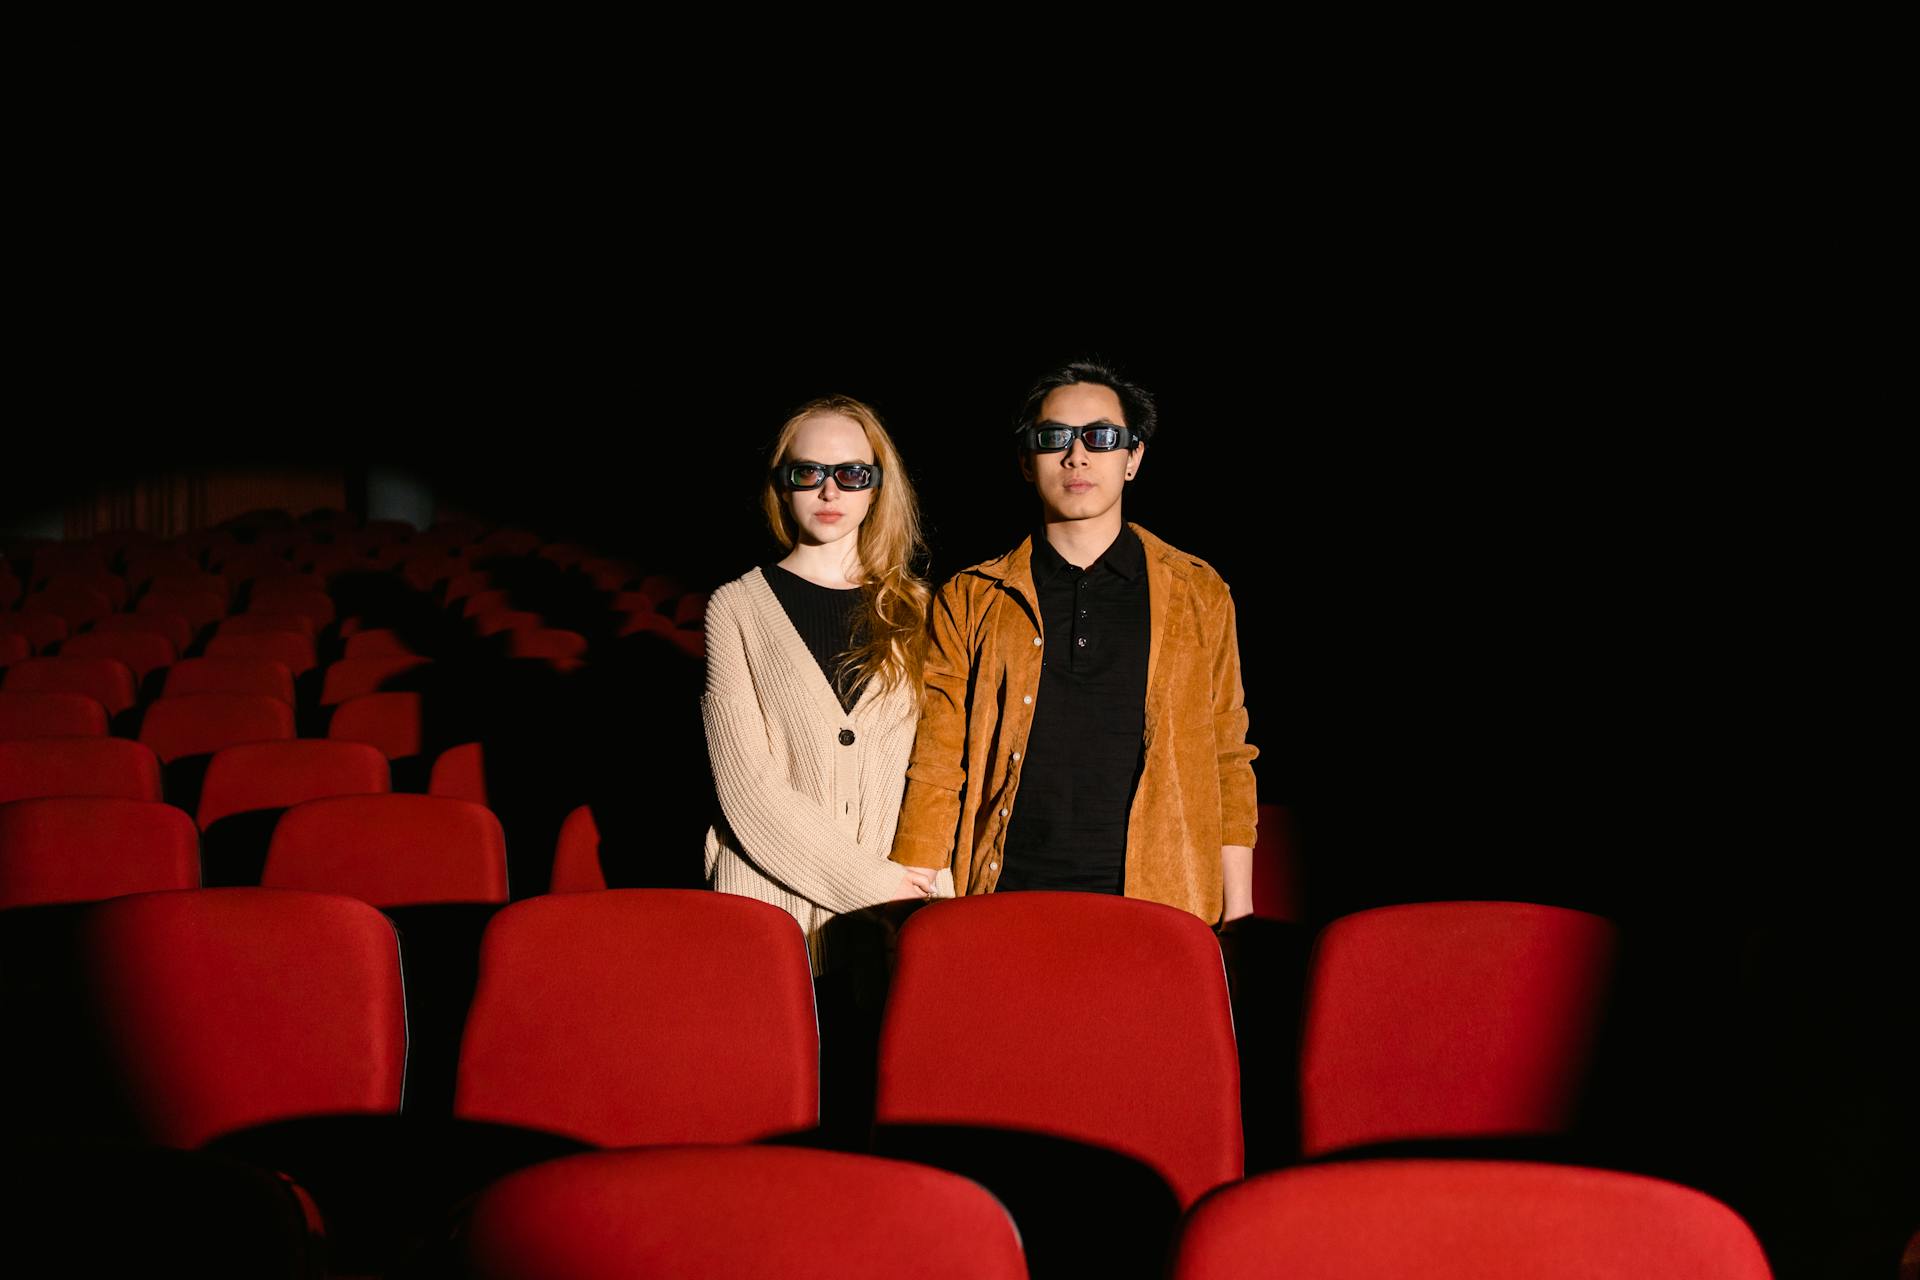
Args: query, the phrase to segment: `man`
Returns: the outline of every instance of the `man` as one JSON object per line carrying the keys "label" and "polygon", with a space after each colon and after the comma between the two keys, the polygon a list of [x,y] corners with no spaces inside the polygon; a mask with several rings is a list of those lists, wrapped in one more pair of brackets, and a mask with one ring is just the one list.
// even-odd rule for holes
{"label": "man", "polygon": [[1226,585],[1210,567],[1121,518],[1125,486],[1138,476],[1156,421],[1152,397],[1101,364],[1074,363],[1040,378],[1023,407],[1017,434],[1021,470],[1040,498],[1041,532],[1002,557],[963,570],[939,589],[932,609],[923,706],[891,858],[907,867],[952,867],[957,893],[973,894],[1020,889],[1070,889],[1124,894],[1177,906],[1212,924],[1249,914],[1256,803],[1232,604]]}

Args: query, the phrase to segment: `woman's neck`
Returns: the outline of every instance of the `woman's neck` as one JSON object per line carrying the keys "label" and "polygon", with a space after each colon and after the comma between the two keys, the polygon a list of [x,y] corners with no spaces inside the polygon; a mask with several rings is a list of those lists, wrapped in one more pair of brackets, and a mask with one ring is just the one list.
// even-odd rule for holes
{"label": "woman's neck", "polygon": [[831,544],[797,543],[778,564],[793,574],[822,587],[844,589],[860,586],[865,576],[858,554],[857,537],[848,537]]}

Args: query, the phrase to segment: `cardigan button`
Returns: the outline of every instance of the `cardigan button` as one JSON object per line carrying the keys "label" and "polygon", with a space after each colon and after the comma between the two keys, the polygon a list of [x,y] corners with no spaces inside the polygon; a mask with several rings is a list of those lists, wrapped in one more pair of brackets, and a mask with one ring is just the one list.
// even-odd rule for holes
{"label": "cardigan button", "polygon": [[839,743],[844,746],[853,745],[856,739],[855,731],[844,728],[839,731],[838,738]]}

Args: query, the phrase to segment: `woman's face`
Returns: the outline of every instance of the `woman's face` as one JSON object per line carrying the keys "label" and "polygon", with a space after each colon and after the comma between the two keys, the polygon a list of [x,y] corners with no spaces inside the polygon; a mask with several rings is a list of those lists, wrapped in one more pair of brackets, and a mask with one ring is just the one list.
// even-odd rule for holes
{"label": "woman's face", "polygon": [[[812,545],[832,544],[854,535],[870,508],[875,490],[841,490],[831,473],[817,489],[784,491],[784,497],[794,517],[800,543]],[[856,421],[838,414],[821,414],[801,422],[782,463],[811,462],[831,467],[844,463],[877,461],[864,431]]]}

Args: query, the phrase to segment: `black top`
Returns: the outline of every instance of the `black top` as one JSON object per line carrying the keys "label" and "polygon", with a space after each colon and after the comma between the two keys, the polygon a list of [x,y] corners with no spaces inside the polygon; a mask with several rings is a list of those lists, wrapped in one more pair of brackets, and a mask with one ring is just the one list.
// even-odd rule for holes
{"label": "black top", "polygon": [[995,889],[1068,889],[1117,893],[1122,892],[1129,811],[1144,757],[1145,702],[1150,641],[1149,589],[1143,544],[1126,526],[1096,563],[1083,569],[1068,563],[1041,534],[1034,535],[1031,562],[1045,640],[1044,657],[1031,730],[1020,761],[1021,779],[1004,846],[1004,868]]}
{"label": "black top", "polygon": [[834,589],[817,585],[776,564],[763,571],[770,587],[838,697],[844,711],[851,712],[866,682],[863,676],[850,683],[848,676],[835,676],[841,656],[855,647],[862,593],[860,588]]}

